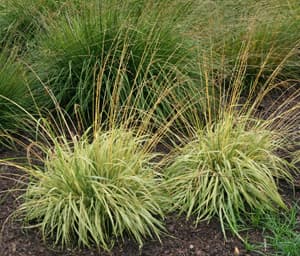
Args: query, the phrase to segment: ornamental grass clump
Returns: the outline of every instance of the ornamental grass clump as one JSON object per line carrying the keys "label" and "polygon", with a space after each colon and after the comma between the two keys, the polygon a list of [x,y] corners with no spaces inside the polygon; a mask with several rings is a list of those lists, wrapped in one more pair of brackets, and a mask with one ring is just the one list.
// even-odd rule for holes
{"label": "ornamental grass clump", "polygon": [[90,144],[87,139],[73,140],[72,146],[66,143],[62,144],[56,144],[54,148],[48,151],[43,167],[37,167],[27,170],[31,178],[27,190],[23,197],[24,201],[18,211],[24,218],[29,228],[39,228],[44,239],[53,239],[55,244],[63,246],[75,244],[89,247],[95,245],[110,251],[116,239],[122,239],[126,236],[133,237],[141,246],[145,237],[154,237],[159,239],[159,235],[164,228],[162,223],[163,213],[160,206],[162,195],[158,183],[159,177],[150,162],[154,155],[145,152],[142,145],[145,141],[145,137],[135,137],[133,133],[120,129],[115,129],[109,132],[99,132]]}
{"label": "ornamental grass clump", "polygon": [[[167,91],[170,96],[158,105],[157,112],[165,117],[172,112],[172,99],[186,94],[186,86],[177,87],[180,93],[176,93],[171,88],[175,84],[184,84],[186,72],[191,70],[193,54],[187,39],[178,32],[175,19],[171,16],[163,17],[163,9],[159,9],[160,5],[149,5],[141,1],[132,1],[124,2],[120,8],[117,1],[104,1],[100,3],[92,2],[76,14],[67,14],[54,22],[48,27],[46,32],[37,38],[37,47],[32,53],[29,62],[33,63],[33,68],[42,81],[49,87],[62,107],[74,118],[75,107],[88,127],[95,121],[95,114],[102,112],[104,119],[112,109],[112,105],[126,106],[126,108],[139,109],[146,112],[157,103],[159,97]],[[141,7],[148,7],[147,11]]]}
{"label": "ornamental grass clump", "polygon": [[213,217],[218,216],[224,234],[227,227],[239,236],[239,225],[247,222],[250,213],[257,210],[264,212],[273,211],[279,208],[286,208],[278,190],[277,183],[278,179],[292,180],[289,170],[289,163],[274,153],[283,147],[283,138],[275,132],[267,129],[263,122],[236,115],[231,113],[225,115],[214,123],[209,123],[206,127],[197,129],[192,140],[182,147],[176,149],[176,154],[171,155],[170,161],[165,170],[166,186],[173,204],[173,209],[183,214],[188,218],[195,215],[197,223],[203,220],[209,220]]}

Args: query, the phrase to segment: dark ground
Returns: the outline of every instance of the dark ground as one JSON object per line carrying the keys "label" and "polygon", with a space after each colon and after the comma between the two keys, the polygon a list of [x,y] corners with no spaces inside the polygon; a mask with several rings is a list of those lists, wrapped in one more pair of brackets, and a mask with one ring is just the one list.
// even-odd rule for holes
{"label": "dark ground", "polygon": [[[162,237],[162,244],[158,241],[146,241],[142,249],[139,249],[137,244],[129,240],[117,244],[111,253],[100,251],[96,249],[65,249],[53,248],[43,243],[41,236],[37,230],[26,230],[22,229],[22,224],[12,218],[8,218],[17,207],[19,203],[17,199],[22,192],[18,190],[12,190],[20,187],[15,179],[19,179],[22,172],[13,167],[4,166],[0,164],[0,227],[2,227],[0,239],[0,256],[93,256],[97,255],[112,256],[134,256],[138,255],[149,256],[186,256],[193,255],[202,256],[257,255],[257,253],[251,252],[247,252],[241,241],[237,238],[229,234],[225,242],[218,222],[214,220],[209,223],[202,223],[194,228],[192,220],[187,222],[184,218],[178,218],[175,216],[168,216],[166,220],[166,226],[169,234]],[[292,189],[284,184],[282,184],[282,194],[286,202],[289,204],[293,201],[300,199],[300,190],[293,194]],[[244,233],[249,243],[263,244],[263,237],[261,231],[255,230],[249,230],[248,233]],[[5,151],[0,149],[0,160],[16,154],[13,152]],[[270,255],[270,249],[261,247],[261,251],[266,255]]]}

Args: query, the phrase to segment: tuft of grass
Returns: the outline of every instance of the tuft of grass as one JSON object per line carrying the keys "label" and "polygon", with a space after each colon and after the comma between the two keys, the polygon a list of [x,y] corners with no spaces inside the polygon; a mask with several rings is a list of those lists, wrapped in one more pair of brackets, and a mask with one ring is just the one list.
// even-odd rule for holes
{"label": "tuft of grass", "polygon": [[196,129],[191,139],[182,146],[177,148],[170,157],[165,169],[166,187],[173,204],[172,210],[178,210],[180,214],[185,214],[189,219],[192,215],[196,216],[196,223],[203,220],[209,220],[216,215],[220,221],[222,229],[225,236],[225,227],[229,226],[230,230],[239,236],[239,224],[243,224],[249,217],[251,212],[258,210],[264,212],[275,211],[279,208],[287,209],[279,193],[277,186],[278,179],[284,179],[291,182],[292,178],[289,172],[290,163],[274,153],[284,147],[284,141],[280,134],[267,128],[262,120],[251,120],[246,116],[240,116],[232,112],[222,115],[217,121],[210,123],[205,127]]}
{"label": "tuft of grass", "polygon": [[[214,217],[218,218],[225,237],[227,227],[243,240],[239,231],[247,224],[252,212],[259,210],[265,213],[288,209],[279,194],[278,181],[282,179],[293,183],[291,172],[296,170],[295,163],[288,160],[291,155],[289,151],[295,146],[295,138],[300,138],[295,130],[299,121],[299,90],[297,86],[290,83],[278,83],[276,79],[277,72],[272,73],[264,84],[260,84],[261,72],[256,76],[249,89],[246,93],[243,88],[247,82],[247,69],[244,64],[246,59],[243,54],[247,54],[247,50],[242,52],[234,73],[228,78],[229,86],[225,78],[214,79],[214,62],[199,64],[199,71],[204,74],[206,91],[206,96],[203,103],[206,111],[200,115],[195,111],[190,111],[191,115],[184,117],[187,134],[177,136],[175,148],[163,162],[166,188],[173,206],[169,209],[189,218],[195,215],[197,223],[203,220],[209,220]],[[272,101],[267,98],[276,91],[281,89],[285,92]],[[185,106],[193,109],[194,105]],[[264,110],[260,109],[265,106]]]}
{"label": "tuft of grass", "polygon": [[[53,92],[59,103],[74,118],[75,107],[89,127],[100,111],[104,117],[110,112],[112,104],[140,110],[147,111],[157,104],[157,113],[165,118],[172,112],[173,98],[183,98],[190,89],[185,86],[186,75],[192,68],[193,51],[188,40],[177,31],[176,20],[172,15],[164,16],[164,8],[160,9],[163,4],[148,4],[143,1],[132,1],[124,2],[121,7],[114,1],[105,1],[97,4],[93,2],[83,8],[81,12],[75,15],[66,14],[48,27],[46,33],[38,37],[37,44],[37,50],[32,52],[33,57],[29,62],[33,62],[34,70]],[[166,100],[158,103],[161,94],[167,94]],[[173,86],[179,83],[181,86]]]}
{"label": "tuft of grass", "polygon": [[276,255],[284,255],[295,256],[299,254],[300,248],[300,236],[298,228],[299,228],[299,223],[297,219],[297,215],[299,211],[298,207],[292,207],[287,214],[283,214],[283,216],[274,216],[270,215],[266,217],[266,221],[264,225],[271,233],[272,234],[266,237],[269,242],[276,252]]}
{"label": "tuft of grass", "polygon": [[299,219],[298,221],[299,207],[296,203],[294,206],[290,208],[287,212],[274,214],[266,214],[258,213],[254,214],[253,219],[254,220],[253,224],[264,231],[264,235],[267,242],[264,245],[265,249],[269,249],[275,253],[269,255],[284,255],[295,256],[299,254],[300,248]]}
{"label": "tuft of grass", "polygon": [[108,132],[99,132],[90,143],[87,138],[78,139],[73,137],[72,143],[62,140],[51,149],[47,150],[43,167],[34,166],[25,170],[30,175],[30,182],[26,192],[23,196],[24,201],[17,212],[23,216],[28,228],[40,228],[44,240],[53,239],[54,243],[64,246],[74,244],[88,246],[96,245],[109,251],[116,240],[129,235],[141,245],[145,237],[154,237],[159,239],[160,234],[164,229],[161,219],[164,215],[161,208],[161,202],[165,199],[158,183],[160,179],[150,162],[155,155],[146,152],[142,145],[145,141],[145,137],[136,136],[131,132],[120,129],[115,129]]}

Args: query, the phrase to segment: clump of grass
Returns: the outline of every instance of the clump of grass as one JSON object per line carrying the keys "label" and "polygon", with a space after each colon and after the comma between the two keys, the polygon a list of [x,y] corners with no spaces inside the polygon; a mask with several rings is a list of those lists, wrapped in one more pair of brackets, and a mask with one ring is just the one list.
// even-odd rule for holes
{"label": "clump of grass", "polygon": [[[291,138],[296,135],[294,131],[299,119],[299,102],[295,102],[299,94],[297,87],[289,89],[290,94],[284,94],[273,101],[264,102],[270,93],[280,89],[281,84],[276,83],[276,71],[271,75],[263,85],[259,82],[261,73],[253,81],[249,91],[244,92],[247,74],[243,56],[241,56],[241,63],[237,63],[236,72],[229,79],[229,87],[222,77],[214,81],[211,69],[214,65],[205,64],[200,66],[200,72],[205,73],[206,90],[205,109],[208,110],[201,115],[195,113],[185,119],[187,135],[183,137],[178,136],[179,143],[175,143],[175,149],[163,163],[165,168],[166,187],[173,205],[172,210],[184,215],[188,218],[196,216],[196,224],[203,220],[209,220],[216,216],[219,220],[224,234],[227,227],[242,239],[240,232],[240,228],[246,225],[252,213],[259,210],[265,213],[288,209],[279,194],[278,181],[282,179],[292,183],[293,179],[291,174],[296,168],[294,164],[289,162],[286,154],[295,142]],[[260,108],[267,103],[268,105],[263,112]],[[293,87],[287,81],[287,87]]]}
{"label": "clump of grass", "polygon": [[[193,53],[186,39],[177,32],[176,19],[170,16],[163,17],[163,10],[159,9],[160,5],[154,4],[149,6],[142,1],[124,2],[121,7],[114,2],[105,1],[101,3],[88,5],[77,15],[67,15],[48,27],[47,32],[39,37],[37,45],[37,50],[32,53],[35,71],[53,92],[61,106],[67,110],[70,115],[74,117],[74,106],[76,106],[82,117],[86,119],[87,126],[91,125],[97,112],[109,113],[111,104],[125,105],[137,109],[148,110],[156,103],[162,92],[171,91],[173,84],[184,83],[186,73],[190,70]],[[169,99],[159,104],[160,114],[166,116],[173,110]],[[186,95],[181,91],[186,91],[185,86],[181,86],[179,96]],[[147,10],[142,8],[148,6]]]}
{"label": "clump of grass", "polygon": [[99,132],[89,144],[87,138],[78,140],[74,137],[71,145],[65,141],[55,145],[52,149],[47,151],[47,156],[44,162],[44,167],[37,166],[26,170],[30,176],[30,182],[24,197],[24,202],[17,212],[23,216],[28,228],[40,228],[44,239],[52,238],[55,243],[63,246],[73,244],[89,246],[96,245],[109,251],[116,240],[129,235],[141,245],[145,237],[155,237],[159,239],[159,235],[164,228],[162,223],[163,213],[161,207],[163,195],[158,184],[159,178],[150,162],[155,155],[145,152],[142,145],[145,141],[145,137],[135,137],[133,133],[120,129],[115,129],[108,132]]}
{"label": "clump of grass", "polygon": [[277,133],[269,130],[257,120],[251,120],[247,117],[232,114],[225,114],[218,120],[209,124],[204,129],[196,129],[192,140],[182,147],[176,149],[176,153],[171,158],[165,170],[166,186],[173,204],[173,209],[185,214],[189,219],[192,215],[196,216],[196,223],[203,220],[209,220],[215,216],[219,218],[224,235],[227,224],[234,233],[238,235],[239,225],[245,221],[251,212],[258,210],[265,212],[276,211],[277,207],[287,209],[277,189],[277,179],[284,179],[290,182],[292,178],[288,170],[289,163],[274,153],[283,147],[283,138]]}

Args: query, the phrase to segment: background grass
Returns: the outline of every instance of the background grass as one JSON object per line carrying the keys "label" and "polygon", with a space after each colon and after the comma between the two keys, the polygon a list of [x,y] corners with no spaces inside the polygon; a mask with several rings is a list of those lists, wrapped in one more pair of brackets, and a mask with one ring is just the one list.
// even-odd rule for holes
{"label": "background grass", "polygon": [[28,47],[32,47],[33,42],[36,35],[45,31],[46,27],[66,10],[76,5],[78,1],[74,0],[70,1],[40,0],[2,0],[0,3],[0,27],[1,45],[6,46],[13,47],[17,45],[19,46],[19,53],[23,53],[27,51]]}
{"label": "background grass", "polygon": [[28,108],[29,106],[33,107],[33,101],[31,97],[26,76],[26,72],[24,67],[17,59],[15,52],[10,53],[7,51],[0,53],[0,135],[9,132],[16,131],[21,128],[23,119],[26,118],[26,114],[20,108]]}
{"label": "background grass", "polygon": [[[260,77],[262,81],[266,81],[266,78],[277,69],[277,73],[278,79],[298,79],[299,55],[299,34],[295,31],[299,31],[299,3],[293,0],[291,1],[254,1],[250,0],[244,1],[206,1],[196,4],[194,8],[194,14],[190,16],[194,22],[189,34],[199,42],[200,46],[203,51],[212,51],[215,61],[215,69],[226,77],[230,77],[235,68],[240,62],[239,57],[247,58],[244,62],[249,87],[258,73],[263,73]],[[241,52],[245,52],[246,48],[247,55],[242,56]]]}

